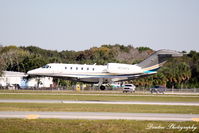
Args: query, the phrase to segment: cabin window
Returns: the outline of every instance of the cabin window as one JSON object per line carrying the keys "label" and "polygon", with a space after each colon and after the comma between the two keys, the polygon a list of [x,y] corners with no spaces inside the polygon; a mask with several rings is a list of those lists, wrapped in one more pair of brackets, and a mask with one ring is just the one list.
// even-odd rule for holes
{"label": "cabin window", "polygon": [[69,68],[72,70],[72,67]]}
{"label": "cabin window", "polygon": [[67,69],[67,67],[64,68]]}
{"label": "cabin window", "polygon": [[83,67],[80,69],[83,70]]}
{"label": "cabin window", "polygon": [[89,68],[86,69],[89,70]]}
{"label": "cabin window", "polygon": [[96,69],[92,68],[93,71]]}
{"label": "cabin window", "polygon": [[78,67],[76,67],[76,70],[78,70]]}
{"label": "cabin window", "polygon": [[47,65],[46,65],[41,68],[51,68],[51,66]]}

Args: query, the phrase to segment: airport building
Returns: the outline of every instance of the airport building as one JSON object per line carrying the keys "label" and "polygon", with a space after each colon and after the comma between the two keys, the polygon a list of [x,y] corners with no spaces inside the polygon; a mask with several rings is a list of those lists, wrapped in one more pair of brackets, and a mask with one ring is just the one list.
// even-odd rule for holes
{"label": "airport building", "polygon": [[22,72],[5,71],[4,71],[1,77],[0,78],[0,87],[5,88],[12,89],[25,88],[23,89],[28,88],[48,88],[52,86],[53,84],[53,78],[51,77],[41,77],[31,78],[27,79],[28,75]]}
{"label": "airport building", "polygon": [[24,87],[25,86],[28,88],[32,87],[37,88],[48,88],[53,86],[53,78],[51,77],[38,77],[40,78],[36,77],[38,78],[32,78],[26,81],[28,82],[24,83]]}

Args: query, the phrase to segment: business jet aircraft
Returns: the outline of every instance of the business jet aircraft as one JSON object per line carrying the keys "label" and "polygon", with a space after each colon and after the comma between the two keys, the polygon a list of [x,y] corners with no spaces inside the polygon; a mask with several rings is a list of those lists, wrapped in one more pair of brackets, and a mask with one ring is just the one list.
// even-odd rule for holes
{"label": "business jet aircraft", "polygon": [[39,68],[29,71],[28,70],[28,75],[33,76],[47,76],[52,77],[63,78],[67,80],[71,80],[80,82],[91,83],[98,83],[100,87],[101,91],[105,89],[105,86],[101,85],[104,83],[109,83],[113,82],[122,81],[132,80],[136,78],[151,75],[157,73],[157,71],[169,58],[182,56],[182,53],[176,52],[178,51],[166,50],[159,50],[140,63],[134,65],[128,64],[113,63],[109,63],[106,65],[100,65],[72,64],[51,63]]}

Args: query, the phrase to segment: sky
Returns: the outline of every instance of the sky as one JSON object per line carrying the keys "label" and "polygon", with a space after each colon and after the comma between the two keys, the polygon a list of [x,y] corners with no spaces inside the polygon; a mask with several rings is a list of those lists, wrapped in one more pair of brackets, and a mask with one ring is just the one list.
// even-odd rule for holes
{"label": "sky", "polygon": [[199,0],[0,0],[0,45],[6,46],[8,45],[27,46],[34,45],[46,49],[62,51],[63,50],[73,50],[78,51],[88,49],[92,47],[98,47],[103,44],[115,44],[132,45],[136,47],[144,46],[149,47],[155,50],[162,49],[169,49],[181,51],[185,50],[186,51],[194,50],[199,51]]}

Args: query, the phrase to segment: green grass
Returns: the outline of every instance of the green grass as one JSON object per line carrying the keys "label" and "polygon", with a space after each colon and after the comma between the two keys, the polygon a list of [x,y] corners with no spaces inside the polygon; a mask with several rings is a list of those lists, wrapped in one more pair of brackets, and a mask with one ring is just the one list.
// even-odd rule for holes
{"label": "green grass", "polygon": [[[148,96],[155,95],[161,95],[163,94],[152,94],[148,91],[147,90],[143,91],[137,91],[134,93],[122,93],[122,90],[107,90],[103,91],[99,90],[90,90],[82,91],[66,90],[1,90],[0,88],[0,93],[34,93],[43,94],[41,93],[45,94],[48,93],[53,94],[51,93],[62,94],[109,94],[126,95],[150,95]],[[199,94],[195,93],[197,94],[193,93],[189,94],[190,93],[186,94],[177,94],[173,93],[175,94],[165,94],[163,95],[177,96],[199,96]]]}
{"label": "green grass", "polygon": [[92,91],[83,91],[67,90],[0,90],[0,93],[62,93],[69,94],[73,93],[80,94],[109,94],[120,93],[123,91],[112,91],[114,90],[106,91],[102,91],[98,90]]}
{"label": "green grass", "polygon": [[1,92],[0,97],[0,99],[49,99],[54,100],[52,99],[61,100],[75,100],[82,101],[80,100],[97,101],[151,101],[168,102],[199,102],[199,97],[184,97],[166,96],[142,96],[124,95],[87,95],[73,95],[51,94],[53,95],[49,94],[42,95],[38,94],[2,94]]}
{"label": "green grass", "polygon": [[[161,133],[186,132],[199,132],[199,124],[196,122],[170,122],[150,121],[140,121],[118,120],[71,120],[49,119],[38,119],[34,120],[20,119],[0,119],[0,132],[3,133],[56,133]],[[198,129],[196,129],[193,131],[191,129],[187,130],[184,129],[180,131],[179,129],[173,129],[169,128],[172,124],[176,126],[184,127],[193,126]],[[166,128],[164,129],[146,129],[150,126],[148,125],[153,125],[153,127],[157,127],[160,126]]]}
{"label": "green grass", "polygon": [[74,112],[117,112],[136,113],[172,113],[191,114],[199,114],[199,107],[197,106],[178,106],[158,105],[116,105],[96,104],[70,104],[58,103],[54,104],[50,103],[6,103],[0,103],[0,111],[55,111]]}
{"label": "green grass", "polygon": [[[92,90],[88,91],[90,90],[83,91],[67,90],[0,90],[0,93],[51,93],[66,94],[123,94],[122,91],[123,90],[107,90],[103,91],[99,90]],[[133,93],[136,94],[142,94],[140,93]]]}

